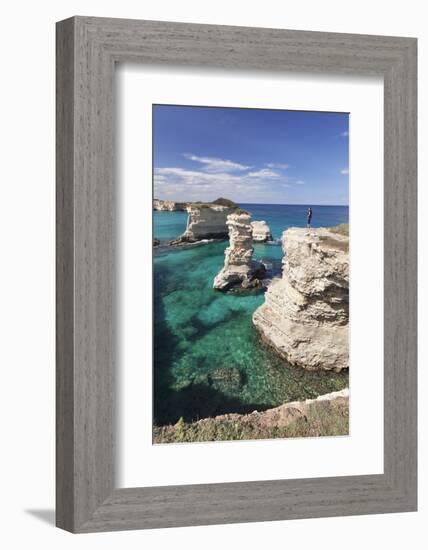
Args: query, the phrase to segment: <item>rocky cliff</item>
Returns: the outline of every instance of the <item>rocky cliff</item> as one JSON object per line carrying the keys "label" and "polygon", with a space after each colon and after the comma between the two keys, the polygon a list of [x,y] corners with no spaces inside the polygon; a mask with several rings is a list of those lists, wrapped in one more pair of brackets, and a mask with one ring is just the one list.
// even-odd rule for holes
{"label": "rocky cliff", "polygon": [[265,221],[255,221],[251,222],[253,238],[253,242],[267,242],[272,241],[272,234],[269,227]]}
{"label": "rocky cliff", "polygon": [[158,211],[186,211],[188,203],[171,201],[166,200],[154,199],[153,202],[153,210]]}
{"label": "rocky cliff", "polygon": [[265,303],[256,310],[253,316],[253,322],[265,342],[272,346],[279,354],[292,364],[311,370],[321,369],[332,370],[340,370],[349,367],[348,327],[349,309],[349,237],[327,229],[308,229],[292,228],[283,233],[282,242],[284,254],[282,277],[274,281],[270,286],[265,296]]}
{"label": "rocky cliff", "polygon": [[263,277],[265,269],[261,263],[253,260],[253,242],[251,220],[251,216],[247,213],[243,211],[238,211],[229,215],[226,222],[229,234],[229,245],[225,251],[225,259],[223,268],[214,279],[214,288],[220,290],[229,290],[231,287],[238,286],[245,289],[252,288],[259,286],[259,279]]}
{"label": "rocky cliff", "polygon": [[228,235],[228,229],[226,223],[228,215],[235,210],[225,206],[212,204],[192,204],[187,207],[188,217],[186,230],[177,241],[184,242],[193,242],[204,239],[226,239]]}

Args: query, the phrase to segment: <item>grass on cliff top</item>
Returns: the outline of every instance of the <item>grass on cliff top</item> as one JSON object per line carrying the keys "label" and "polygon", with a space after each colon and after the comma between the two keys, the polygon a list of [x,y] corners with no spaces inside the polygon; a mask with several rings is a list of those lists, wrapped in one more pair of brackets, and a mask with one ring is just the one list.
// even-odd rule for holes
{"label": "grass on cliff top", "polygon": [[349,406],[341,400],[337,400],[327,403],[322,401],[314,404],[307,416],[299,418],[286,427],[269,426],[265,427],[256,422],[241,422],[237,419],[220,419],[210,418],[200,422],[186,423],[182,418],[173,426],[154,427],[153,434],[153,443],[201,442],[237,440],[248,440],[263,439],[309,437],[349,435]]}
{"label": "grass on cliff top", "polygon": [[338,234],[345,236],[349,236],[349,224],[341,224],[334,227],[330,228],[329,229],[330,232]]}
{"label": "grass on cliff top", "polygon": [[[345,252],[349,252],[349,239],[347,240],[332,238],[329,236],[319,236],[320,240],[326,245],[331,248],[341,250]],[[331,233],[343,236],[349,236],[349,224],[342,224],[328,229],[330,233]]]}

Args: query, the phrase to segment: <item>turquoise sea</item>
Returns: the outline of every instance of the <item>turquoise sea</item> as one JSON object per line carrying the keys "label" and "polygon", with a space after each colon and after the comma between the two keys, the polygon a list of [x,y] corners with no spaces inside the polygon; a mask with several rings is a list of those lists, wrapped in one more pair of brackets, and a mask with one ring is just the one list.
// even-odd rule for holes
{"label": "turquoise sea", "polygon": [[[245,413],[273,407],[288,401],[315,397],[320,394],[338,390],[348,385],[348,373],[309,372],[289,365],[261,343],[251,321],[252,313],[264,301],[263,293],[244,295],[221,293],[212,289],[213,279],[223,265],[226,241],[183,250],[171,249],[154,257],[154,421],[158,425],[174,423],[181,417],[190,420],[231,412]],[[265,220],[271,228],[274,240],[272,244],[255,244],[254,257],[270,264],[273,269],[280,273],[282,254],[279,238],[286,227],[305,227],[307,205],[271,205],[239,204],[251,213],[254,220]],[[154,212],[154,237],[162,241],[176,238],[185,230],[187,217],[186,212]],[[312,206],[313,212],[312,226],[317,227],[328,227],[348,222],[348,206]],[[230,376],[222,377],[225,372]]]}

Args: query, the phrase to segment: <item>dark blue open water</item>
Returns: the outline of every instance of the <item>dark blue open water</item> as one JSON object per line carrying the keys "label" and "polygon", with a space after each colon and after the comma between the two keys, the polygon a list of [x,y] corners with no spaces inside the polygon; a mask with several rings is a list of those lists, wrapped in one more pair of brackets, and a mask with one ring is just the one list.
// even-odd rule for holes
{"label": "dark blue open water", "polygon": [[[348,373],[308,372],[300,368],[291,367],[260,342],[250,319],[256,308],[263,303],[263,294],[243,295],[218,293],[212,289],[213,279],[223,265],[226,241],[183,250],[175,249],[154,257],[154,309],[155,313],[154,364],[154,421],[158,425],[176,422],[180,417],[191,420],[229,412],[247,412],[269,408],[291,400],[308,398],[347,387]],[[272,244],[255,244],[254,257],[270,263],[274,269],[280,270],[282,255],[279,239],[283,231],[289,227],[305,227],[307,206],[241,204],[240,206],[250,212],[253,220],[266,220],[276,241]],[[154,236],[162,240],[174,239],[185,230],[187,216],[186,212],[154,212]],[[317,227],[329,227],[348,222],[348,206],[312,206],[313,212],[312,226]],[[225,381],[218,378],[219,369],[234,369],[232,378]]]}

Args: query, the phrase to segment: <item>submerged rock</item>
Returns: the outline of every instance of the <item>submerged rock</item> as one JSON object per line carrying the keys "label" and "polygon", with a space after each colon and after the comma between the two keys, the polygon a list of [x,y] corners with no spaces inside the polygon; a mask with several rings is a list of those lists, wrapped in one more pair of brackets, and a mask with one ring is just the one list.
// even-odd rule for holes
{"label": "submerged rock", "polygon": [[263,221],[255,221],[251,222],[253,239],[254,242],[268,242],[273,240],[271,231],[269,227],[266,222],[262,220]]}
{"label": "submerged rock", "polygon": [[225,253],[224,267],[215,278],[213,288],[220,290],[228,290],[233,287],[238,287],[242,289],[250,289],[257,288],[261,285],[260,281],[266,272],[263,264],[252,259],[253,255],[251,217],[247,212],[241,211],[237,211],[228,216],[227,221],[227,226],[229,230],[229,247],[226,248]]}
{"label": "submerged rock", "polygon": [[219,368],[215,369],[210,373],[208,377],[210,385],[217,389],[224,391],[224,390],[237,389],[242,386],[243,382],[243,378],[242,374],[240,370],[232,367],[233,368]]}
{"label": "submerged rock", "polygon": [[322,369],[339,371],[349,366],[348,324],[349,314],[349,237],[335,233],[327,229],[308,229],[292,228],[283,233],[282,242],[284,253],[282,277],[273,281],[265,295],[265,303],[257,309],[253,315],[253,322],[263,340],[271,346],[290,363],[311,370]]}

